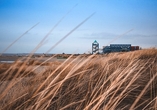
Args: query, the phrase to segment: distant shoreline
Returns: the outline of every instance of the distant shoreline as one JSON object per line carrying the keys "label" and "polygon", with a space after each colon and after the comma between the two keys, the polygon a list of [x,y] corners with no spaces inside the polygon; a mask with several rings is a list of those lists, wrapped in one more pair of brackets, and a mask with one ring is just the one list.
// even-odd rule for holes
{"label": "distant shoreline", "polygon": [[[23,61],[24,61],[29,57],[25,56],[6,56],[2,55],[4,56],[0,56],[0,63],[13,63],[18,60]],[[43,62],[44,61],[51,57],[53,55],[49,56],[44,56],[41,58],[38,54],[37,56],[33,55],[33,58],[32,56],[30,60],[35,60]],[[68,58],[60,57],[56,57],[58,56],[54,57],[47,61],[49,62],[58,61],[62,62],[66,60]]]}

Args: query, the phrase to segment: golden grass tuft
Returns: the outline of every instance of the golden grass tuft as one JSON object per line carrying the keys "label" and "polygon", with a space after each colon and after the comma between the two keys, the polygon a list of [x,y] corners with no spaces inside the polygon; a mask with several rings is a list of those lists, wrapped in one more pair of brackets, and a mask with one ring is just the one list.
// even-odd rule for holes
{"label": "golden grass tuft", "polygon": [[[1,72],[2,77],[0,81],[0,109],[22,109],[41,110],[45,109],[50,110],[75,110],[73,109],[81,110],[85,109],[86,110],[99,110],[103,109],[107,110],[112,109],[119,110],[123,109],[125,110],[132,109],[136,110],[143,109],[147,109],[156,110],[157,108],[157,49],[147,49],[138,51],[123,53],[113,53],[106,55],[92,55],[68,56],[64,55],[67,59],[63,62],[53,62],[47,61],[44,63],[40,61],[33,60],[27,61],[30,63],[24,62],[22,63],[16,62],[12,64],[0,64]],[[8,77],[13,76],[10,78]]]}

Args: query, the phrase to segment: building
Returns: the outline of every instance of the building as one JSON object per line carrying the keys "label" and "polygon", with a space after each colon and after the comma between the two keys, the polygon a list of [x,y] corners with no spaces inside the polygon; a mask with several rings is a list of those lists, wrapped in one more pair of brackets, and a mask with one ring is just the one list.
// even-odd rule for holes
{"label": "building", "polygon": [[110,44],[110,46],[104,46],[103,49],[103,53],[107,53],[116,52],[126,52],[130,51],[139,50],[139,46],[131,46],[131,44]]}
{"label": "building", "polygon": [[103,48],[101,49],[99,49],[99,43],[95,40],[92,44],[92,54],[96,54],[101,53],[101,54],[105,53],[118,52],[125,52],[139,50],[140,49],[139,46],[131,46],[131,44],[110,44],[110,46],[103,46]]}
{"label": "building", "polygon": [[92,44],[92,54],[94,54],[99,53],[99,43],[95,40]]}

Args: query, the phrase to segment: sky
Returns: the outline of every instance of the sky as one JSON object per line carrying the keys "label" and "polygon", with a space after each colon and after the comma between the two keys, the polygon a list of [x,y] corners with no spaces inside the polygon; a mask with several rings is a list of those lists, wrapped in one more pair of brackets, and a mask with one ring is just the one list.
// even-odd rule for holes
{"label": "sky", "polygon": [[[112,44],[129,44],[142,47],[143,48],[148,48],[157,47],[157,0],[0,0],[0,53],[4,51],[7,47],[17,39],[16,43],[6,50],[5,53],[31,53],[46,35],[46,39],[42,42],[42,46],[35,51],[37,53],[46,53],[51,47],[52,49],[48,53],[54,53],[58,54],[63,53],[86,53],[91,52],[92,48],[92,44],[96,39],[99,44],[100,48]],[[94,13],[94,15],[84,22],[84,20]],[[38,25],[31,29],[31,27],[38,23]],[[20,40],[18,38],[21,36]]]}

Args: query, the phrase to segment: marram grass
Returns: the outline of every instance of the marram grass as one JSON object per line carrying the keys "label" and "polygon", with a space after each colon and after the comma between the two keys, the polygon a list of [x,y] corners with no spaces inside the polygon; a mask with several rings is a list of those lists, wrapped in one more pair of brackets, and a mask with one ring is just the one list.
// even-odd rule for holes
{"label": "marram grass", "polygon": [[136,110],[157,110],[157,49],[146,49],[132,52],[120,53],[115,53],[100,55],[81,55],[76,57],[72,55],[67,58],[64,62],[56,62],[58,61],[51,62],[47,59],[44,63],[37,60],[32,61],[30,58],[24,62],[16,62],[12,64],[0,64],[0,109],[5,110],[9,110],[13,109],[18,110],[84,110],[129,110],[127,109]]}

